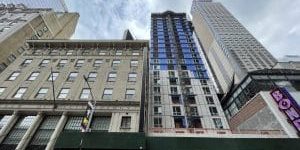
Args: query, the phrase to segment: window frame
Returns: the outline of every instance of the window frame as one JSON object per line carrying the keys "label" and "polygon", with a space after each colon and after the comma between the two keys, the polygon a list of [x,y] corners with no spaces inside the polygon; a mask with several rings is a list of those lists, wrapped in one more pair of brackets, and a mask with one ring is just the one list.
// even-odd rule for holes
{"label": "window frame", "polygon": [[132,122],[131,116],[122,116],[121,121],[120,129],[131,129],[131,120]]}
{"label": "window frame", "polygon": [[16,71],[14,71],[14,73],[13,71],[7,79],[7,81],[15,81],[21,73],[22,72]]}
{"label": "window frame", "polygon": [[102,99],[107,100],[112,100],[113,90],[113,88],[106,88],[103,90]]}
{"label": "window frame", "polygon": [[[61,88],[61,89],[58,95],[57,96],[58,99],[66,99],[68,97],[70,90],[70,88]],[[64,90],[68,92],[61,93],[64,91]]]}
{"label": "window frame", "polygon": [[34,73],[33,71],[27,79],[27,81],[35,81],[38,77],[40,73],[40,72],[35,71]]}
{"label": "window frame", "polygon": [[[20,99],[22,99],[28,88],[26,87],[22,87],[18,88],[18,89],[13,96],[13,98]],[[16,97],[19,93],[20,96]],[[24,91],[21,91],[22,90]]]}
{"label": "window frame", "polygon": [[[40,99],[41,99],[45,98],[48,92],[49,88],[45,87],[41,87],[35,96],[35,98]],[[45,93],[41,93],[42,90],[46,90],[46,92]],[[42,97],[38,96],[41,95],[42,95]]]}

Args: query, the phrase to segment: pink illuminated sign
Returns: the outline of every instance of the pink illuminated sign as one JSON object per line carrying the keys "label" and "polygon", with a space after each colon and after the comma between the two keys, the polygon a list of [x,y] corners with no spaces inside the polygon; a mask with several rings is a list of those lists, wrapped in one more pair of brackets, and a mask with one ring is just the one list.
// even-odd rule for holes
{"label": "pink illuminated sign", "polygon": [[288,92],[286,89],[282,88],[277,88],[270,93],[273,98],[277,103],[280,110],[285,113],[288,118],[293,125],[296,129],[299,133],[300,131],[300,111],[299,106],[295,100],[293,98]]}

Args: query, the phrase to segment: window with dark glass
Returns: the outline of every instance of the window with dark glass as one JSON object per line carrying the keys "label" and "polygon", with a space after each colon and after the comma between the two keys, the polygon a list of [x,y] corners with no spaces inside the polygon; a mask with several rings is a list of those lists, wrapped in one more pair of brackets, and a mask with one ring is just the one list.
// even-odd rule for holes
{"label": "window with dark glass", "polygon": [[79,116],[70,116],[72,117],[68,117],[68,120],[64,128],[65,131],[75,131],[79,132],[81,129],[81,125],[83,117]]}
{"label": "window with dark glass", "polygon": [[209,107],[209,110],[212,116],[218,116],[218,112],[216,107]]}
{"label": "window with dark glass", "polygon": [[123,116],[121,122],[121,124],[120,128],[125,129],[130,129],[131,127],[131,117],[129,116]]}
{"label": "window with dark glass", "polygon": [[11,149],[14,149],[21,140],[24,135],[29,127],[31,126],[33,122],[36,117],[37,116],[21,116],[18,120],[14,127],[13,128],[9,133],[8,135],[5,139],[2,144],[7,145],[14,145],[14,148]]}
{"label": "window with dark glass", "polygon": [[176,116],[180,116],[181,114],[181,110],[180,106],[173,106],[173,115]]}
{"label": "window with dark glass", "polygon": [[206,97],[207,104],[214,104],[214,101],[212,96],[206,96],[205,99]]}
{"label": "window with dark glass", "polygon": [[221,118],[213,118],[213,123],[214,121],[215,128],[219,129],[223,129],[224,128],[222,124]]}
{"label": "window with dark glass", "polygon": [[31,149],[33,149],[38,146],[43,149],[47,147],[46,146],[48,143],[51,137],[51,136],[55,129],[60,118],[60,116],[45,116],[42,123],[41,124],[34,135],[28,147],[26,148]]}
{"label": "window with dark glass", "polygon": [[162,127],[162,118],[160,117],[154,117],[153,121],[154,119],[154,127]]}
{"label": "window with dark glass", "polygon": [[97,132],[108,132],[109,130],[110,123],[111,121],[111,117],[109,116],[95,116],[92,121],[91,126],[92,131]]}

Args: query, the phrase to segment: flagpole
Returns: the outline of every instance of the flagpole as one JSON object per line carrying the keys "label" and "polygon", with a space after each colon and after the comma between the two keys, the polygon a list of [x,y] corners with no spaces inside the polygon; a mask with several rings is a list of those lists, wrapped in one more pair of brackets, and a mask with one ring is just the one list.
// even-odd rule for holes
{"label": "flagpole", "polygon": [[54,84],[54,80],[52,66],[51,67],[51,79],[52,87],[53,99],[53,103],[54,109],[57,107],[56,102],[55,91],[54,87],[55,88]]}

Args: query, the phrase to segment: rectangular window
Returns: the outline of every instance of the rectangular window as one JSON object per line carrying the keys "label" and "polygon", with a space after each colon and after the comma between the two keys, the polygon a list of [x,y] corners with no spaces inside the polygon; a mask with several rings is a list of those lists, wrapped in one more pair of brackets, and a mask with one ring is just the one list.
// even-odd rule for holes
{"label": "rectangular window", "polygon": [[132,55],[134,56],[138,56],[139,54],[139,52],[133,52]]}
{"label": "rectangular window", "polygon": [[67,97],[70,90],[69,88],[62,88],[58,96],[59,99],[65,99]]}
{"label": "rectangular window", "polygon": [[161,104],[161,97],[159,96],[154,96],[154,104]]}
{"label": "rectangular window", "polygon": [[113,89],[109,88],[108,88],[104,89],[104,90],[102,98],[105,99],[112,99],[112,97]]}
{"label": "rectangular window", "polygon": [[78,72],[71,72],[68,77],[67,80],[68,81],[73,82],[71,81],[75,81],[76,77],[78,76]]}
{"label": "rectangular window", "polygon": [[49,81],[55,81],[59,74],[59,72],[53,72],[49,75],[48,80]]}
{"label": "rectangular window", "polygon": [[132,100],[134,98],[135,94],[135,89],[126,89],[125,99],[130,100]]}
{"label": "rectangular window", "polygon": [[171,96],[172,103],[175,104],[180,104],[181,103],[180,98],[180,96]]}
{"label": "rectangular window", "polygon": [[204,94],[211,94],[209,87],[204,87],[202,88],[204,92]]}
{"label": "rectangular window", "polygon": [[33,81],[36,80],[36,79],[40,73],[38,72],[35,72],[31,73],[31,74],[27,80],[29,81]]}
{"label": "rectangular window", "polygon": [[136,82],[137,74],[138,73],[129,73],[128,76],[128,81],[131,82]]}
{"label": "rectangular window", "polygon": [[168,73],[170,78],[174,78],[175,76],[175,72],[173,71],[169,71]]}
{"label": "rectangular window", "polygon": [[80,98],[81,99],[89,99],[91,95],[91,93],[90,89],[86,88],[84,88],[81,93]]}
{"label": "rectangular window", "polygon": [[16,79],[20,74],[20,72],[13,72],[9,77],[7,80],[11,81],[16,80]]}
{"label": "rectangular window", "polygon": [[108,78],[107,81],[111,82],[115,82],[117,77],[117,73],[113,72],[112,72],[108,74]]}
{"label": "rectangular window", "polygon": [[162,115],[162,107],[160,106],[154,106],[154,115]]}
{"label": "rectangular window", "polygon": [[76,130],[74,131],[80,131],[81,129],[81,125],[83,117],[77,116],[72,116],[70,117],[69,117],[67,122],[64,128],[64,130],[70,131],[74,130],[72,131]]}
{"label": "rectangular window", "polygon": [[93,66],[96,67],[100,67],[100,66],[103,62],[103,60],[101,59],[96,59],[94,62]]}
{"label": "rectangular window", "polygon": [[222,124],[221,118],[213,118],[213,123],[214,121],[215,128],[219,129],[223,129],[224,128]]}
{"label": "rectangular window", "polygon": [[10,60],[8,61],[12,63],[16,58],[17,57],[13,54],[10,54],[7,59]]}
{"label": "rectangular window", "polygon": [[177,87],[170,87],[171,94],[178,94],[178,90]]}
{"label": "rectangular window", "polygon": [[50,59],[46,59],[42,60],[42,61],[39,66],[41,67],[45,67],[50,63]]}
{"label": "rectangular window", "polygon": [[192,116],[199,116],[197,107],[190,107],[190,112]]}
{"label": "rectangular window", "polygon": [[138,65],[138,60],[131,60],[130,65],[132,67],[137,67]]}
{"label": "rectangular window", "polygon": [[111,117],[109,116],[98,116],[94,117],[92,121],[91,126],[92,131],[96,131],[97,133],[97,131],[108,132],[111,120]]}
{"label": "rectangular window", "polygon": [[40,89],[36,95],[35,98],[40,99],[41,99],[45,98],[48,91],[48,88],[40,88]]}
{"label": "rectangular window", "polygon": [[6,88],[4,87],[0,87],[0,96],[3,94]]}
{"label": "rectangular window", "polygon": [[195,96],[190,95],[190,96],[187,97],[188,103],[191,104],[196,104],[196,101]]}
{"label": "rectangular window", "polygon": [[126,129],[130,129],[131,127],[131,117],[129,116],[123,116],[121,122],[121,127],[119,128]]}
{"label": "rectangular window", "polygon": [[207,80],[200,80],[202,86],[203,85],[208,85],[207,82]]}
{"label": "rectangular window", "polygon": [[206,96],[207,105],[208,104],[214,104],[214,101],[212,96]]}
{"label": "rectangular window", "polygon": [[59,51],[57,50],[50,50],[49,56],[50,55],[58,55],[59,53]]}
{"label": "rectangular window", "polygon": [[74,51],[75,50],[68,50],[66,54],[67,55],[73,55]]}
{"label": "rectangular window", "polygon": [[122,50],[117,50],[116,53],[116,55],[119,55],[117,56],[122,55]]}
{"label": "rectangular window", "polygon": [[[45,116],[45,119],[44,117],[43,121],[37,130],[32,139],[29,146],[26,148],[31,149],[33,149],[37,146],[44,146],[43,149],[44,149],[49,141],[51,136],[55,129],[58,122],[59,122],[60,116]],[[33,146],[35,146],[34,147],[30,147]]]}
{"label": "rectangular window", "polygon": [[85,60],[84,59],[81,59],[77,60],[77,61],[75,65],[75,67],[82,67],[84,64]]}
{"label": "rectangular window", "polygon": [[15,93],[13,97],[16,98],[22,98],[27,89],[26,87],[22,87],[18,89],[16,93]]}
{"label": "rectangular window", "polygon": [[0,129],[2,129],[6,124],[7,126],[7,124],[11,117],[11,115],[4,115],[6,116],[2,116],[0,120]]}
{"label": "rectangular window", "polygon": [[185,71],[181,73],[181,76],[184,78],[189,78],[189,76],[188,72]]}
{"label": "rectangular window", "polygon": [[100,50],[99,55],[106,55],[107,52],[105,51],[101,51]]}
{"label": "rectangular window", "polygon": [[159,78],[160,76],[160,75],[159,71],[153,71],[153,74],[154,78]]}
{"label": "rectangular window", "polygon": [[154,92],[155,94],[159,94],[160,92],[160,87],[154,87]]}
{"label": "rectangular window", "polygon": [[57,66],[59,67],[63,67],[67,64],[68,60],[66,59],[61,59],[58,64]]}
{"label": "rectangular window", "polygon": [[216,107],[209,107],[210,112],[212,116],[218,116],[218,112]]}
{"label": "rectangular window", "polygon": [[153,84],[156,85],[160,85],[160,79],[156,78],[153,79]]}
{"label": "rectangular window", "polygon": [[180,106],[174,106],[173,109],[173,115],[176,116],[180,116],[181,115],[181,111]]}
{"label": "rectangular window", "polygon": [[97,73],[98,72],[90,72],[87,79],[88,81],[92,82],[96,81]]}
{"label": "rectangular window", "polygon": [[[12,145],[17,146],[17,145],[21,140],[24,135],[29,127],[31,126],[35,118],[35,116],[24,116],[19,118],[16,124],[5,139],[2,144]],[[15,146],[14,148],[10,147],[13,149],[15,149]]]}
{"label": "rectangular window", "polygon": [[162,118],[158,117],[154,117],[154,127],[162,127]]}
{"label": "rectangular window", "polygon": [[88,50],[82,50],[82,55],[89,55],[90,51]]}
{"label": "rectangular window", "polygon": [[31,59],[25,59],[21,65],[22,66],[26,66],[32,63],[33,60]]}
{"label": "rectangular window", "polygon": [[121,61],[119,60],[113,60],[112,65],[114,67],[118,66],[119,65]]}

